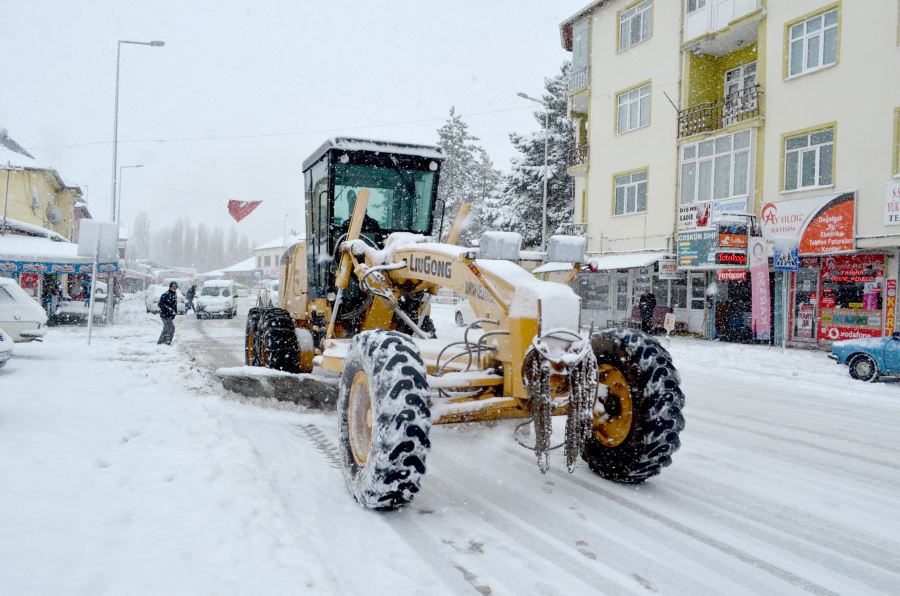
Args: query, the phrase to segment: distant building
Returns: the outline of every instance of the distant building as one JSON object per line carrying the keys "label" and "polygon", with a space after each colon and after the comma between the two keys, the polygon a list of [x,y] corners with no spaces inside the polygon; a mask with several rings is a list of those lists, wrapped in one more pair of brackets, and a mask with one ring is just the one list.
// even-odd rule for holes
{"label": "distant building", "polygon": [[[87,213],[85,202],[80,188],[66,185],[57,171],[26,156],[0,146],[0,222],[2,222],[4,208],[8,218],[45,228],[58,233],[68,240],[75,240],[77,235],[77,221]],[[80,216],[75,213],[79,208],[82,210]]]}
{"label": "distant building", "polygon": [[282,236],[254,248],[254,256],[256,269],[262,270],[264,277],[277,278],[280,273],[279,265],[282,256],[286,249],[302,239],[300,235],[292,235],[286,239]]}

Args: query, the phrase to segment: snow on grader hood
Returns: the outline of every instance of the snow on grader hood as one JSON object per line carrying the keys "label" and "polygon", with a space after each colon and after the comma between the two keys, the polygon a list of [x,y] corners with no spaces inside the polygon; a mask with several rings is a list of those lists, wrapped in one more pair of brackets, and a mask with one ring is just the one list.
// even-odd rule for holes
{"label": "snow on grader hood", "polygon": [[[411,501],[423,484],[432,425],[521,418],[513,439],[534,452],[540,472],[547,472],[551,448],[564,447],[567,469],[573,471],[579,458],[594,472],[613,481],[637,484],[659,473],[679,447],[684,397],[669,353],[654,339],[634,330],[583,331],[579,322],[580,300],[568,285],[541,281],[510,260],[519,254],[520,236],[508,233],[485,233],[480,250],[457,245],[469,207],[462,205],[442,243],[430,239],[432,222],[422,234],[421,217],[405,212],[430,213],[439,171],[439,148],[393,153],[359,144],[325,147],[308,163],[308,208],[329,198],[329,215],[334,208],[334,170],[317,166],[322,162],[359,165],[359,180],[342,173],[341,184],[354,189],[352,215],[331,220],[324,216],[313,219],[305,241],[291,247],[282,258],[280,305],[250,309],[245,340],[246,365],[288,372],[269,379],[234,369],[218,371],[226,387],[250,394],[264,386],[284,391],[294,378],[297,401],[336,407],[340,457],[348,490],[363,508],[394,509]],[[458,341],[442,340],[430,318],[430,302],[439,290],[452,290],[468,299],[476,316]],[[564,436],[552,438],[552,416],[566,417]],[[415,220],[420,228],[384,230],[383,225]],[[526,440],[520,431],[532,424],[532,437]]]}

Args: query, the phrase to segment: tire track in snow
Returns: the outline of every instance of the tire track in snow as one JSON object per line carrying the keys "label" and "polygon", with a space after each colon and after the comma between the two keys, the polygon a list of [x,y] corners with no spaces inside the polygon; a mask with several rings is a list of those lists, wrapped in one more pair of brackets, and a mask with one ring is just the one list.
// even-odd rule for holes
{"label": "tire track in snow", "polygon": [[[688,526],[667,516],[634,502],[599,485],[552,467],[548,473],[595,493],[616,504],[718,551],[728,556],[769,574],[787,583],[793,587],[818,595],[837,595],[837,593],[780,567]],[[523,460],[525,456],[507,447],[506,451]]]}

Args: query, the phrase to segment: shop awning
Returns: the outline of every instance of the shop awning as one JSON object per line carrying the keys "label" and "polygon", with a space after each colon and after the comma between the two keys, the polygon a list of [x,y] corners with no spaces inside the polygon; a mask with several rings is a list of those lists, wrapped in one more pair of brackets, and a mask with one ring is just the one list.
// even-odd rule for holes
{"label": "shop awning", "polygon": [[[15,234],[0,234],[0,272],[5,273],[92,273],[92,258],[78,256],[78,245],[70,242],[59,241],[49,238]],[[118,262],[100,262],[98,268],[100,272],[118,271]]]}
{"label": "shop awning", "polygon": [[537,267],[530,272],[536,274],[569,271],[573,269],[574,265],[573,263],[554,262],[548,262]]}
{"label": "shop awning", "polygon": [[669,254],[665,252],[641,252],[639,253],[634,253],[610,255],[603,255],[589,258],[588,263],[592,269],[601,270],[615,270],[647,267],[655,263]]}

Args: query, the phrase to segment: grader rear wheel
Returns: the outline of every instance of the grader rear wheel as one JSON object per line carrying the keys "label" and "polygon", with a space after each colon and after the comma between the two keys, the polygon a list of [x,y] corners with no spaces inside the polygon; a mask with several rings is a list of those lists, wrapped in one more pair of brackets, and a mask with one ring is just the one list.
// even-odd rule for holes
{"label": "grader rear wheel", "polygon": [[685,400],[680,388],[680,380],[667,351],[654,339],[638,331],[626,330],[607,330],[592,336],[592,344],[597,361],[601,395],[605,386],[607,395],[598,398],[594,411],[594,432],[582,451],[582,456],[594,472],[613,481],[625,483],[639,483],[660,473],[663,467],[670,465],[672,456],[680,446],[679,432],[684,428],[684,419],[681,412]]}
{"label": "grader rear wheel", "polygon": [[386,510],[399,508],[411,501],[420,488],[421,479],[426,470],[425,463],[430,444],[428,436],[431,425],[431,415],[427,404],[429,392],[424,365],[413,342],[405,335],[390,331],[367,331],[356,336],[346,358],[337,405],[342,466],[348,490],[362,507]]}

